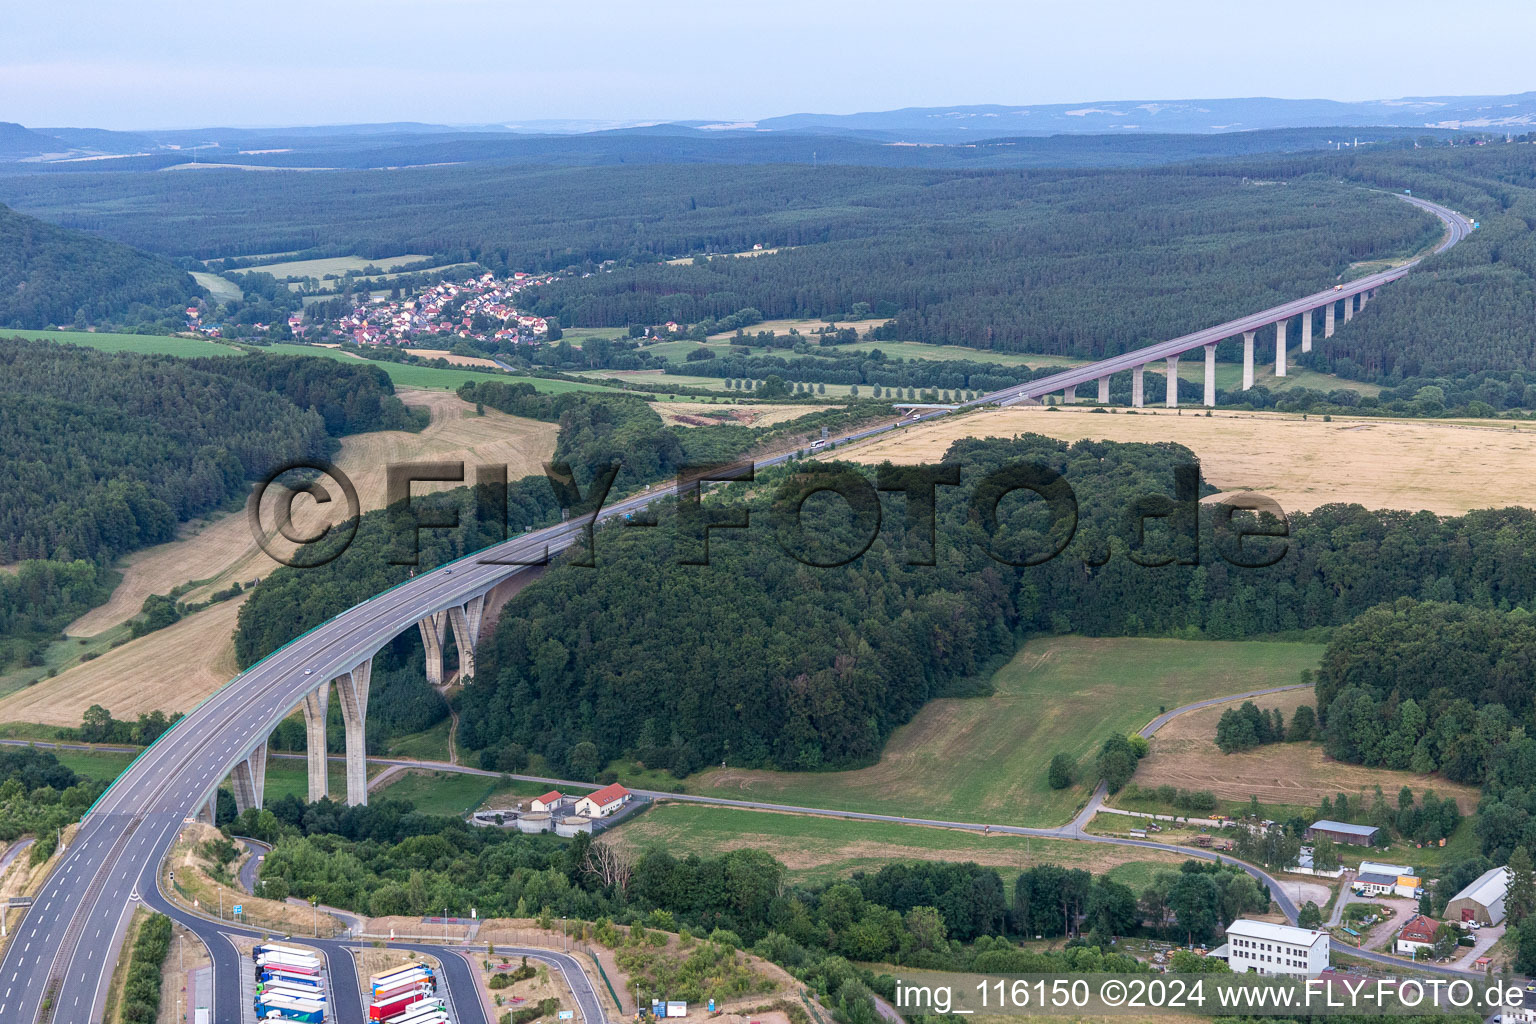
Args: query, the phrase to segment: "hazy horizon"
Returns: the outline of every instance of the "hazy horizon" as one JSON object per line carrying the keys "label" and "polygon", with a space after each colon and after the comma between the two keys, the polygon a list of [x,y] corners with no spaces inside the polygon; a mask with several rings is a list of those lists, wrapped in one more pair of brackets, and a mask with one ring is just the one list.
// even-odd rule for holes
{"label": "hazy horizon", "polygon": [[1481,0],[1462,6],[1448,32],[1442,6],[1421,0],[1340,5],[1308,0],[1285,9],[1248,9],[1206,0],[1153,7],[1116,0],[1085,6],[973,3],[936,10],[913,2],[830,4],[788,0],[765,7],[668,0],[639,9],[601,0],[582,9],[513,9],[490,0],[278,0],[263,6],[219,7],[179,0],[149,0],[132,6],[85,0],[67,9],[26,4],[10,11],[11,30],[0,44],[0,118],[34,127],[168,128],[314,126],[409,121],[458,126],[577,119],[624,123],[694,120],[751,121],[797,113],[840,114],[916,107],[1239,98],[1374,100],[1419,96],[1497,95],[1529,91],[1528,40],[1536,36],[1536,6]]}

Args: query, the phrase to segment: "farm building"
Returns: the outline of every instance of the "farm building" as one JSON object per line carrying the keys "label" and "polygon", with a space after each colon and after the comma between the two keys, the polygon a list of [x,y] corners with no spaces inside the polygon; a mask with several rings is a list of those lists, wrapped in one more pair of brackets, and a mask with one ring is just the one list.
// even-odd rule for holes
{"label": "farm building", "polygon": [[1293,873],[1314,875],[1333,878],[1337,878],[1344,873],[1344,866],[1336,864],[1333,868],[1320,869],[1315,866],[1313,848],[1309,846],[1304,846],[1299,849],[1297,863],[1289,869]]}
{"label": "farm building", "polygon": [[1352,883],[1352,888],[1357,894],[1368,897],[1384,894],[1395,894],[1398,880],[1398,876],[1385,874],[1361,872]]}
{"label": "farm building", "polygon": [[604,817],[618,810],[630,799],[632,794],[622,784],[614,783],[596,791],[577,801],[576,812],[587,817]]}
{"label": "farm building", "polygon": [[1373,844],[1381,829],[1371,826],[1364,826],[1324,819],[1315,822],[1307,829],[1306,838],[1313,839],[1326,836],[1334,841],[1351,845],[1368,846]]}
{"label": "farm building", "polygon": [[1496,867],[1484,873],[1454,896],[1447,905],[1446,918],[1451,921],[1477,922],[1483,925],[1493,925],[1501,922],[1505,917],[1504,904],[1509,878],[1508,867]]}
{"label": "farm building", "polygon": [[1328,932],[1239,918],[1226,928],[1227,942],[1209,954],[1226,959],[1233,973],[1318,977],[1329,965],[1330,941]]}

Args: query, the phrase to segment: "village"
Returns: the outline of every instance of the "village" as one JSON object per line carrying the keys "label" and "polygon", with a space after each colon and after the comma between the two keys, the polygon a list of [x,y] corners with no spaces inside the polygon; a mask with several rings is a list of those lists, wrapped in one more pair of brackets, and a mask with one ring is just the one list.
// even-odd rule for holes
{"label": "village", "polygon": [[[517,305],[518,294],[532,286],[549,283],[557,275],[520,272],[501,278],[488,272],[457,282],[444,281],[427,287],[408,297],[392,298],[388,292],[365,293],[367,300],[354,303],[350,311],[336,318],[316,314],[331,304],[316,304],[286,316],[287,333],[297,339],[343,341],[362,346],[395,345],[426,339],[449,337],[489,343],[537,343],[548,338],[549,325],[545,318],[522,312]],[[205,308],[190,304],[185,311],[188,330],[207,338],[219,338],[226,332],[223,324],[211,321]],[[272,333],[273,323],[253,324],[257,333]]]}

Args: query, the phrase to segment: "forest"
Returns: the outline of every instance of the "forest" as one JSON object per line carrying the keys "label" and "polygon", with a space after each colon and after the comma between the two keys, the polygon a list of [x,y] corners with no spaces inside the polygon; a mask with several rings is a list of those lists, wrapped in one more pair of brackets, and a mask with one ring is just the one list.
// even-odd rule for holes
{"label": "forest", "polygon": [[42,328],[54,325],[145,324],[163,329],[180,323],[180,308],[204,294],[190,275],[165,259],[113,241],[54,226],[0,205],[0,328]]}
{"label": "forest", "polygon": [[334,435],[385,428],[420,429],[425,420],[402,405],[380,368],[307,358],[263,355],[186,360],[17,339],[0,339],[0,439],[10,471],[0,478],[0,561],[17,564],[14,573],[0,574],[0,665],[40,658],[41,646],[70,620],[105,599],[114,583],[109,566],[118,555],[172,539],[179,524],[244,498],[250,480],[292,460],[325,458],[335,450]]}

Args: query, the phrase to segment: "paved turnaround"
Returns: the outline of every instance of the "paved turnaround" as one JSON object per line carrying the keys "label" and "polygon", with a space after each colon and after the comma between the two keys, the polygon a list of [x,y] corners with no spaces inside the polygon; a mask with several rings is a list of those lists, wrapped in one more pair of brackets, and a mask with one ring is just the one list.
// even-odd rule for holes
{"label": "paved turnaround", "polygon": [[[75,839],[41,889],[0,962],[0,1020],[30,1022],[43,1019],[69,1024],[99,1022],[126,923],[138,896],[160,911],[187,918],[158,894],[158,868],[184,822],[240,761],[315,687],[316,679],[340,676],[427,616],[463,603],[509,575],[508,562],[527,562],[575,543],[586,525],[579,519],[530,533],[415,577],[330,619],[252,666],[178,722],[129,767],[86,814]],[[1320,305],[1339,293],[1327,291],[1228,324],[984,396],[961,409],[1037,396],[1180,351]],[[669,484],[620,501],[598,514],[601,521],[633,512],[677,491]],[[1444,220],[1449,232],[1439,252],[1466,236],[1472,224],[1454,211],[1420,200],[1408,200]],[[216,981],[216,1021],[237,1020],[239,993]],[[230,977],[232,946],[221,938],[211,943],[217,978]],[[1345,295],[1402,277],[1412,264],[1349,283]],[[835,443],[855,440],[896,428],[891,424],[845,435]],[[799,453],[789,451],[757,462],[761,468],[786,462]],[[1160,844],[1136,840],[1094,840],[1160,849]],[[1295,909],[1278,890],[1275,899],[1294,920]],[[923,421],[949,414],[941,408],[915,418]],[[1022,834],[1055,834],[1051,830],[1007,829]],[[338,1016],[346,1011],[338,991]],[[333,980],[347,973],[332,967]],[[1244,869],[1273,882],[1254,867]]]}

